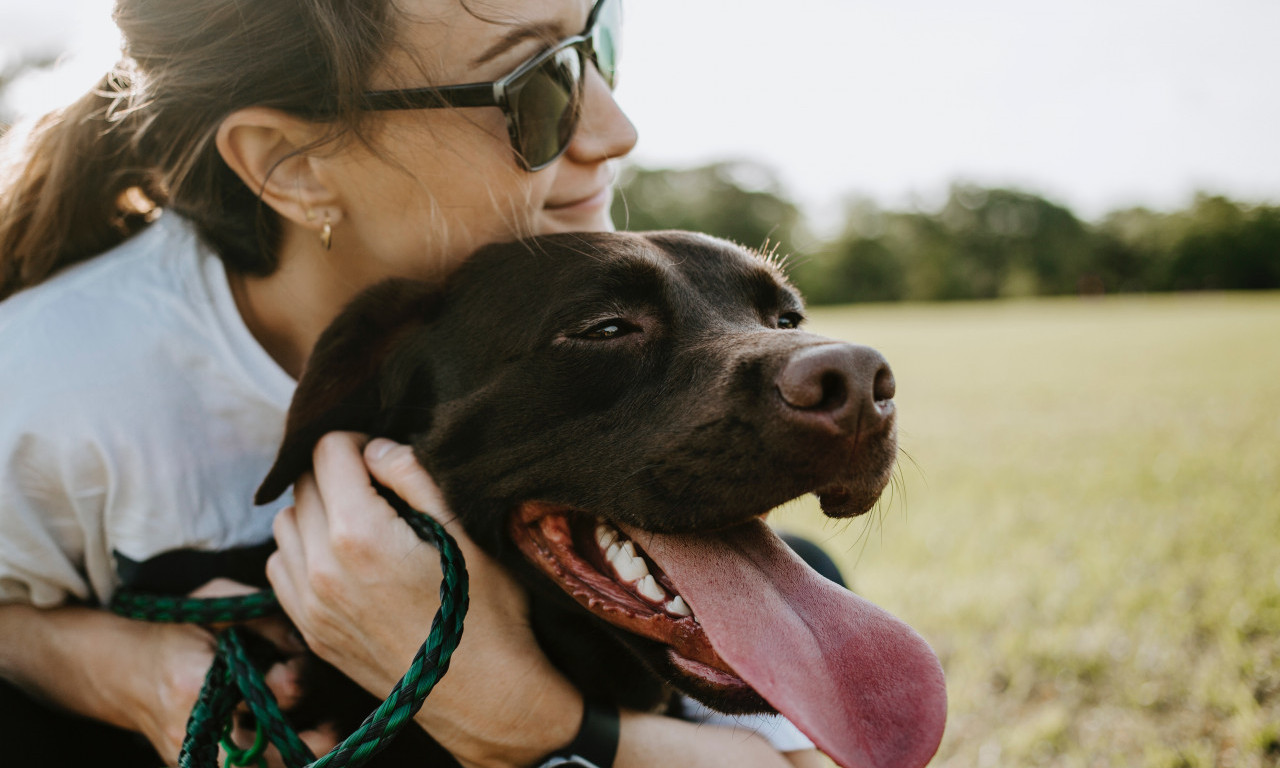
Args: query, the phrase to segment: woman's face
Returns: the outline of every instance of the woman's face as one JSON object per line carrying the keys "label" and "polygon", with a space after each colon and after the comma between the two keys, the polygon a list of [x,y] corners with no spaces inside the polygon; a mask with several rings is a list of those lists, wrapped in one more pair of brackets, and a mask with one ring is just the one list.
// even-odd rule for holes
{"label": "woman's face", "polygon": [[[637,136],[597,69],[587,66],[583,114],[566,153],[538,173],[525,171],[515,160],[502,111],[497,107],[388,111],[375,114],[371,148],[354,142],[335,157],[343,217],[334,227],[334,251],[343,251],[353,278],[365,283],[391,276],[428,278],[448,272],[479,246],[531,234],[609,229],[613,159],[624,156],[633,148]],[[561,39],[583,31],[592,0],[471,0],[465,9],[459,0],[407,0],[399,3],[399,43],[372,84],[374,90],[491,81],[506,75],[527,59]]]}

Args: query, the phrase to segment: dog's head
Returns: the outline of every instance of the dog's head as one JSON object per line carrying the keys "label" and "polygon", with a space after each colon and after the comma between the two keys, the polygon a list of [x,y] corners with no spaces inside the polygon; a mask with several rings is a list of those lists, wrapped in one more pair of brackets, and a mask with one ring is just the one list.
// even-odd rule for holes
{"label": "dog's head", "polygon": [[258,493],[260,501],[275,497],[309,467],[313,444],[328,430],[356,430],[409,442],[476,543],[523,577],[539,598],[640,659],[658,677],[725,711],[782,710],[836,759],[846,754],[851,764],[923,764],[936,747],[946,712],[941,673],[928,645],[898,620],[812,573],[760,522],[767,510],[805,493],[816,493],[828,515],[846,517],[869,510],[890,478],[896,451],[893,374],[879,353],[804,332],[800,297],[769,259],[713,238],[685,233],[555,235],[480,249],[442,286],[391,280],[360,296],[321,337],[297,390],[278,461]]}

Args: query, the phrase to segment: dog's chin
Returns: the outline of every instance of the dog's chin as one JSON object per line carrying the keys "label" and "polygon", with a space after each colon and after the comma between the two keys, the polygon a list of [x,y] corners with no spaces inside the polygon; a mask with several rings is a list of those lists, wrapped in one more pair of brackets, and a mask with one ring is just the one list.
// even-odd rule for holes
{"label": "dog's chin", "polygon": [[825,480],[825,484],[812,491],[819,501],[823,514],[832,518],[849,518],[858,516],[870,511],[875,505],[891,481],[896,458],[896,432],[891,429],[884,439],[870,441],[862,446],[857,462],[847,462],[853,471],[835,473],[836,477]]}
{"label": "dog's chin", "polygon": [[587,611],[623,632],[623,640],[662,678],[687,694],[720,711],[736,714],[776,711],[721,658],[670,578],[644,554],[643,549],[607,522],[581,511],[535,502],[523,504],[510,518],[509,533],[524,557]]}
{"label": "dog's chin", "polygon": [[832,518],[847,518],[859,516],[871,510],[880,497],[884,484],[869,485],[855,482],[834,483],[814,491],[814,495],[818,498],[823,514]]}
{"label": "dog's chin", "polygon": [[750,686],[734,673],[724,672],[716,668],[682,657],[673,650],[668,650],[662,654],[662,664],[653,666],[668,671],[665,679],[676,688],[718,711],[729,714],[776,713],[775,709],[769,704]]}

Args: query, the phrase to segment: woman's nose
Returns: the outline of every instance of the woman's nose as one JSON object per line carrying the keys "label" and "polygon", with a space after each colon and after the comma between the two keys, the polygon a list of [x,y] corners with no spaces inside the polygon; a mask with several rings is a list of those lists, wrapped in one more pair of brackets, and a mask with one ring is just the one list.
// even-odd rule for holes
{"label": "woman's nose", "polygon": [[613,98],[613,94],[601,74],[592,66],[588,66],[586,77],[583,110],[579,124],[565,154],[577,163],[589,164],[626,156],[634,147],[638,137],[636,129]]}

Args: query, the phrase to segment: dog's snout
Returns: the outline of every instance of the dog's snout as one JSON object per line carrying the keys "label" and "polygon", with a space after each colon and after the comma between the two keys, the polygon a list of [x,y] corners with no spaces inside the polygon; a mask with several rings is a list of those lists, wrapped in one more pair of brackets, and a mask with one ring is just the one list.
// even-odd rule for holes
{"label": "dog's snout", "polygon": [[804,420],[816,417],[830,422],[843,431],[867,434],[880,429],[893,413],[893,399],[896,389],[893,373],[885,358],[874,349],[850,344],[825,344],[801,349],[789,358],[776,379],[777,389],[792,416]]}

